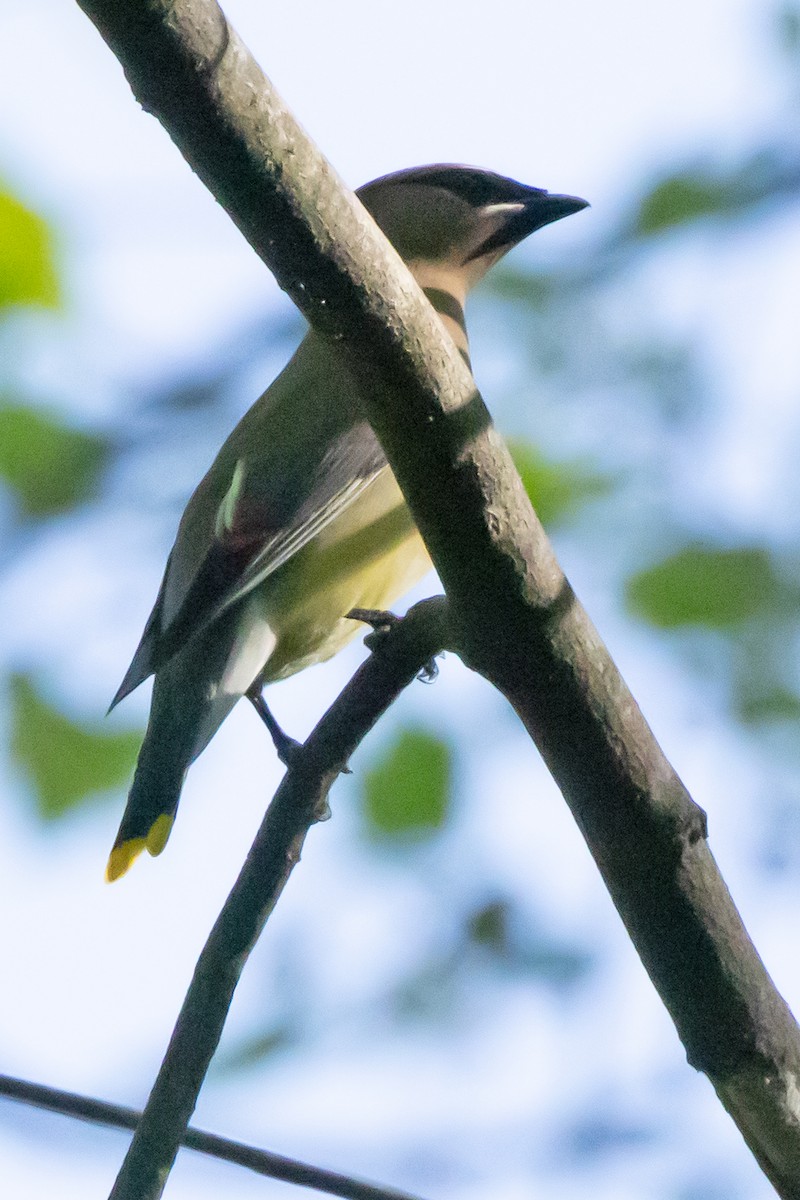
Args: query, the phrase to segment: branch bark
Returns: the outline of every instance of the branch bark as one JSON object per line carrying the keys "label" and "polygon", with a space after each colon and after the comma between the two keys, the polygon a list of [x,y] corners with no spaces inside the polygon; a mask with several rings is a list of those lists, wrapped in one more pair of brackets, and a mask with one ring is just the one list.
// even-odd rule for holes
{"label": "branch bark", "polygon": [[[181,1140],[182,1146],[240,1167],[244,1167],[260,1175],[350,1200],[421,1200],[411,1194],[369,1183],[323,1168],[197,1129],[189,1127]],[[29,1105],[103,1126],[135,1131],[142,1114],[138,1110],[0,1074],[0,1095]]]}
{"label": "branch bark", "polygon": [[158,116],[186,157],[313,325],[336,344],[368,387],[370,417],[420,527],[448,596],[454,637],[460,656],[506,694],[532,736],[572,810],[640,956],[673,1019],[693,1065],[706,1072],[780,1196],[800,1198],[800,1033],[749,939],[707,846],[705,818],[665,758],[559,566],[469,375],[404,266],[299,127],[212,0],[78,0],[121,61],[138,100]]}

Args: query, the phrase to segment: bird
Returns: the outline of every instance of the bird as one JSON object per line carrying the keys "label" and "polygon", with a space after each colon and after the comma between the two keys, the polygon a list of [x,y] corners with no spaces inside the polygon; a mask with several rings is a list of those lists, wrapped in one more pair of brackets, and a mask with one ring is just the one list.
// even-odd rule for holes
{"label": "bird", "polygon": [[[172,830],[186,773],[239,700],[248,696],[266,722],[285,763],[294,744],[277,725],[262,696],[262,688],[332,656],[355,636],[360,625],[346,615],[354,609],[388,609],[420,580],[431,567],[429,556],[377,439],[363,413],[359,389],[341,356],[312,328],[283,370],[235,427],[186,505],[154,606],[136,652],[109,711],[151,675],[155,675],[149,717],[126,807],[105,871],[109,883],[123,876],[142,851],[160,855]],[[500,258],[534,231],[588,206],[581,198],[551,193],[477,167],[441,164],[401,170],[372,181],[356,192],[361,202],[406,263],[471,370],[464,307],[468,292]]]}

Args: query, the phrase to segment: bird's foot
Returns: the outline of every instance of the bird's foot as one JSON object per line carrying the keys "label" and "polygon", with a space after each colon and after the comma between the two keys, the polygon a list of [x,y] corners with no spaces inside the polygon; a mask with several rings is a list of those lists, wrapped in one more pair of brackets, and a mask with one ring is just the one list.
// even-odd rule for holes
{"label": "bird's foot", "polygon": [[[347,618],[370,625],[373,631],[364,640],[364,644],[374,653],[380,653],[383,646],[403,619],[390,611],[377,609],[353,608],[346,614]],[[433,657],[422,668],[417,677],[421,682],[432,683],[438,674],[438,667]]]}
{"label": "bird's foot", "polygon": [[[255,688],[246,694],[269,731],[274,746],[278,757],[281,762],[287,769],[291,769],[297,765],[304,751],[304,745],[287,734],[278,723],[265,701],[259,689]],[[324,809],[320,809],[320,815],[315,816],[315,820],[322,821],[327,820],[331,814],[325,800]],[[353,774],[348,765],[342,768],[341,774]]]}
{"label": "bird's foot", "polygon": [[399,624],[402,618],[388,610],[360,608],[353,608],[345,615],[349,619],[354,620],[371,626],[374,632],[365,638],[365,644],[372,648],[388,635],[391,630]]}

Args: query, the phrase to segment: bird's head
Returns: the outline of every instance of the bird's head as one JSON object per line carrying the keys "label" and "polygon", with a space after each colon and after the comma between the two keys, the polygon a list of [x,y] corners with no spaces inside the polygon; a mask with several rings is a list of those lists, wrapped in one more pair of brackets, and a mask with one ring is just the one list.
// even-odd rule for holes
{"label": "bird's head", "polygon": [[478,168],[454,165],[435,165],[405,170],[378,179],[359,188],[357,195],[408,265],[432,264],[462,275],[466,292],[495,262],[535,230],[586,207],[588,202],[576,197],[554,194]]}

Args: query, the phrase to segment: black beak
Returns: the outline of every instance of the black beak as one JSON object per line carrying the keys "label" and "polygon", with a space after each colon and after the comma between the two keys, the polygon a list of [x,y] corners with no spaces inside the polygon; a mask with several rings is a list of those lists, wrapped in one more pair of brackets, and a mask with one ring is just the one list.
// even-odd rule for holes
{"label": "black beak", "polygon": [[530,194],[521,199],[520,208],[516,211],[511,212],[501,228],[497,230],[469,255],[468,262],[498,251],[504,253],[511,249],[535,231],[562,218],[576,213],[590,206],[586,200],[568,195],[551,194],[537,189],[530,189]]}
{"label": "black beak", "polygon": [[[572,196],[546,193],[540,202],[543,212],[542,219],[533,228],[537,228],[580,211],[590,206],[588,201]],[[531,207],[535,208],[535,202],[531,202]]]}

